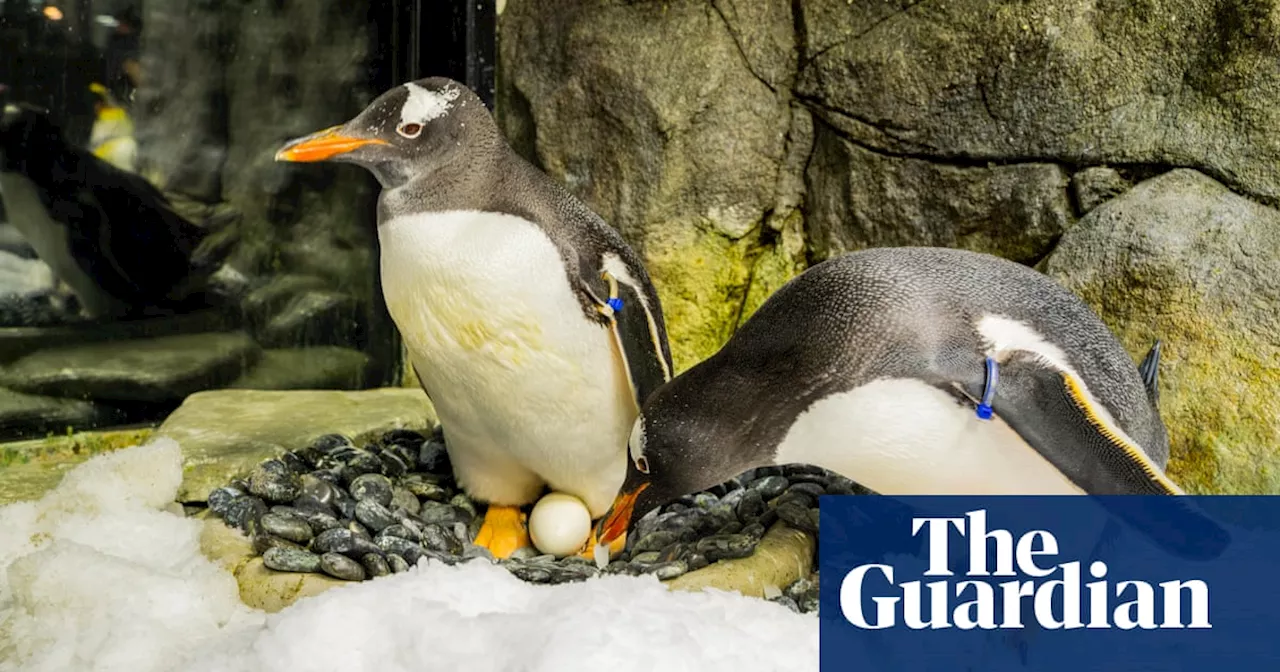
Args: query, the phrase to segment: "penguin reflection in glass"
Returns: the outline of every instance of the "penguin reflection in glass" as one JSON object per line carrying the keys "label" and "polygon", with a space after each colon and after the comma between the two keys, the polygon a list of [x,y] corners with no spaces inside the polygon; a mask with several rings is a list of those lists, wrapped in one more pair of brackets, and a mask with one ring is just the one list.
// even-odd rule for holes
{"label": "penguin reflection in glass", "polygon": [[[1156,406],[1157,347],[1138,368],[1104,323],[1074,295],[1036,270],[992,256],[951,248],[878,248],[849,254],[815,265],[770,296],[719,352],[680,375],[649,397],[629,439],[630,472],[611,512],[595,531],[602,545],[621,537],[635,517],[682,496],[714,486],[754,467],[800,463],[815,465],[843,475],[882,495],[1182,494],[1164,472],[1169,453],[1168,437]],[[1178,522],[1130,519],[1168,549],[1190,555],[1213,554],[1225,544],[1225,531],[1191,510]]]}
{"label": "penguin reflection in glass", "polygon": [[476,542],[502,558],[530,543],[521,506],[535,502],[546,486],[582,498],[594,519],[606,513],[626,474],[626,439],[643,399],[671,376],[671,361],[659,299],[639,258],[616,232],[569,192],[511,150],[481,100],[462,84],[443,78],[429,78],[399,86],[381,95],[351,121],[290,142],[276,154],[279,161],[342,161],[367,168],[383,186],[377,210],[382,287],[387,307],[408,348],[415,373],[438,413],[457,480],[475,498],[490,503]]}
{"label": "penguin reflection in glass", "polygon": [[211,233],[227,223],[208,222],[206,227],[197,226],[174,211],[165,196],[143,177],[116,167],[69,143],[46,110],[27,105],[6,105],[0,118],[0,195],[11,223],[20,231],[39,256],[75,294],[88,318],[134,317],[180,310],[201,302],[204,283],[218,266],[218,249],[201,245]]}

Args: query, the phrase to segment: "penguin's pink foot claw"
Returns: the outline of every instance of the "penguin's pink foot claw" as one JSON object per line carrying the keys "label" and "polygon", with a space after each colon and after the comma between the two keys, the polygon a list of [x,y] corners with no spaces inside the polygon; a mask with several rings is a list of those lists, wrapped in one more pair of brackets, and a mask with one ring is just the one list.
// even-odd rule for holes
{"label": "penguin's pink foot claw", "polygon": [[527,516],[518,507],[506,506],[491,506],[486,510],[484,523],[478,533],[474,543],[489,550],[496,558],[503,559],[508,557],[517,550],[532,545],[527,528]]}

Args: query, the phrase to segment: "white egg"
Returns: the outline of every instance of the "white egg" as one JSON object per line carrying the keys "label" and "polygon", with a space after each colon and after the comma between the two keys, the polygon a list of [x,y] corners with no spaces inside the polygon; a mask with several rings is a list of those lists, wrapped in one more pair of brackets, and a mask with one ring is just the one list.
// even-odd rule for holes
{"label": "white egg", "polygon": [[544,496],[535,504],[528,518],[528,529],[533,544],[540,552],[562,557],[577,553],[588,539],[591,531],[591,516],[585,504],[578,498],[565,493],[553,492]]}

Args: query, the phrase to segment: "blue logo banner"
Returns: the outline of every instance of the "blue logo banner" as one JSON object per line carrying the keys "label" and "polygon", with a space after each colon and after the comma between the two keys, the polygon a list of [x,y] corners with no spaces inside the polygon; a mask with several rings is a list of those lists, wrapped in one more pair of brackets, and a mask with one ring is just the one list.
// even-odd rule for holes
{"label": "blue logo banner", "polygon": [[1280,496],[1159,496],[931,497],[825,496],[820,498],[820,671],[892,672],[1033,670],[1039,672],[1280,671]]}

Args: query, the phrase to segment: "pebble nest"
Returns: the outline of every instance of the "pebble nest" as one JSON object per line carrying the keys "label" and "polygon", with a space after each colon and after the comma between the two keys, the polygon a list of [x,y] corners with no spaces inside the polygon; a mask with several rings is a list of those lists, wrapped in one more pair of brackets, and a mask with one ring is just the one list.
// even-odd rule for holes
{"label": "pebble nest", "polygon": [[[549,584],[584,580],[602,574],[654,575],[661,580],[672,579],[720,560],[751,556],[766,530],[779,520],[817,537],[819,495],[867,493],[847,478],[805,465],[754,469],[706,491],[684,497],[641,517],[629,534],[625,551],[602,570],[586,558],[541,555],[530,546],[501,561],[472,543],[483,521],[483,505],[477,506],[455,483],[440,429],[431,435],[397,429],[362,447],[338,433],[322,436],[306,448],[264,461],[248,475],[210,493],[207,507],[227,524],[244,532],[267,567],[277,571],[321,573],[341,580],[361,581],[404,571],[425,557],[451,564],[482,557],[499,564],[524,581]],[[817,572],[767,598],[802,613],[818,611]]]}

